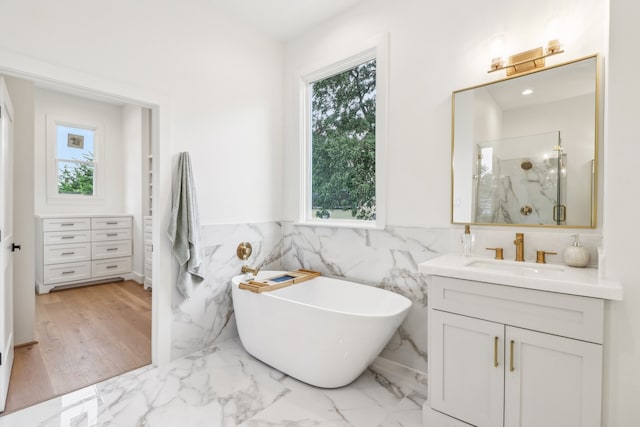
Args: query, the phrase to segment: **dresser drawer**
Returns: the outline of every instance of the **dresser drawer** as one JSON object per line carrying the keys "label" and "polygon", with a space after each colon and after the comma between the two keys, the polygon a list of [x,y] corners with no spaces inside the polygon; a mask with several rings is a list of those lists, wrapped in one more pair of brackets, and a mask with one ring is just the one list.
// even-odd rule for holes
{"label": "dresser drawer", "polygon": [[91,228],[95,230],[102,229],[115,229],[132,228],[132,217],[99,217],[97,218],[91,218]]}
{"label": "dresser drawer", "polygon": [[44,284],[52,284],[90,279],[91,275],[91,263],[88,261],[85,262],[60,264],[44,266]]}
{"label": "dresser drawer", "polygon": [[131,240],[122,240],[118,241],[113,241],[93,242],[91,250],[92,259],[102,259],[123,257],[132,255],[132,244]]}
{"label": "dresser drawer", "polygon": [[130,228],[128,229],[109,229],[91,230],[91,239],[93,242],[104,241],[127,240],[132,238],[132,233]]}
{"label": "dresser drawer", "polygon": [[43,231],[58,231],[81,230],[89,230],[91,227],[91,223],[90,218],[61,218],[57,219],[47,218],[42,220]]}
{"label": "dresser drawer", "polygon": [[116,258],[96,261],[92,261],[92,273],[93,277],[104,277],[115,276],[131,272],[132,268],[132,261],[131,257],[127,257],[123,258]]}
{"label": "dresser drawer", "polygon": [[85,243],[90,241],[91,237],[91,230],[84,230],[82,231],[59,231],[43,232],[43,239],[44,245],[58,244],[77,243]]}
{"label": "dresser drawer", "polygon": [[43,261],[45,265],[65,263],[73,263],[83,261],[89,261],[91,258],[91,248],[89,243],[76,243],[72,244],[46,245],[43,249]]}

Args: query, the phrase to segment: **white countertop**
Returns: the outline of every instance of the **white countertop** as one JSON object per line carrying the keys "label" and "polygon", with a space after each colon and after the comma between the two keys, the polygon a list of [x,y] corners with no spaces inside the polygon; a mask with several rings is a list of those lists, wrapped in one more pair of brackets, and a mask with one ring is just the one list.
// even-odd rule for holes
{"label": "white countertop", "polygon": [[[594,268],[577,268],[560,265],[538,265],[534,263],[506,261],[497,261],[485,258],[464,258],[459,254],[447,254],[419,264],[419,271],[428,275],[443,276],[524,288],[613,300],[622,300],[623,288],[619,282],[603,280],[598,278],[598,270]],[[482,268],[473,266],[473,262],[482,262]]]}

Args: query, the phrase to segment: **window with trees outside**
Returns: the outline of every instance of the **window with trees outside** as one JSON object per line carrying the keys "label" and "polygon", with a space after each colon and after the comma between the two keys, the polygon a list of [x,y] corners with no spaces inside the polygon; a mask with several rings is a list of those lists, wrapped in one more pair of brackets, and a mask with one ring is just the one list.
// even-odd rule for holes
{"label": "window with trees outside", "polygon": [[76,205],[99,204],[104,203],[102,187],[103,183],[104,168],[99,163],[102,157],[104,134],[104,125],[83,119],[61,117],[47,114],[46,143],[46,176],[47,198],[48,202]]}
{"label": "window with trees outside", "polygon": [[95,168],[95,130],[58,124],[56,124],[56,152],[57,190],[58,194],[67,194],[93,196],[95,192],[94,172]]}
{"label": "window with trees outside", "polygon": [[379,62],[374,49],[342,63],[335,65],[306,80],[306,102],[308,110],[306,114],[306,169],[305,222],[319,223],[373,226],[380,223],[380,213],[381,139],[378,130],[380,113]]}

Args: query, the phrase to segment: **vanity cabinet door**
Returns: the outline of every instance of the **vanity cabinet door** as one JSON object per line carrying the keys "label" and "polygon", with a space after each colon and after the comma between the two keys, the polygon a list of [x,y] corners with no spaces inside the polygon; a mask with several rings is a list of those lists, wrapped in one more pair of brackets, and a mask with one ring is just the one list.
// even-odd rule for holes
{"label": "vanity cabinet door", "polygon": [[435,310],[431,310],[429,319],[431,326],[430,347],[432,351],[430,355],[430,400],[432,408],[470,424],[480,427],[503,427],[504,381],[504,331],[505,325]]}
{"label": "vanity cabinet door", "polygon": [[551,426],[574,427],[595,427],[601,425],[601,391],[602,349],[601,345],[513,327],[507,326],[505,338],[505,427],[528,427]]}

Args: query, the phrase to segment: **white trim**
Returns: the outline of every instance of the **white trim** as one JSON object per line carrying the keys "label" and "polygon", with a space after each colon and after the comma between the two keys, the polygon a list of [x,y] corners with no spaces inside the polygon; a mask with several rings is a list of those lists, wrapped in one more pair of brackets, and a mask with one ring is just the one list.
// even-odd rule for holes
{"label": "white trim", "polygon": [[[300,187],[298,217],[298,225],[384,229],[386,222],[386,196],[387,192],[386,173],[387,165],[388,111],[389,59],[389,37],[387,33],[370,41],[362,46],[355,52],[341,60],[333,61],[328,65],[300,75],[299,82],[299,138],[300,150],[299,167]],[[311,103],[310,84],[321,79],[327,78],[374,59],[376,60],[376,199],[376,221],[352,220],[317,220],[309,217],[311,202],[311,169],[310,165],[311,155],[311,132],[310,125]]]}
{"label": "white trim", "polygon": [[385,224],[378,225],[375,221],[355,220],[325,219],[314,219],[312,218],[302,222],[293,222],[293,225],[298,226],[323,227],[348,228],[369,229],[385,230]]}
{"label": "white trim", "polygon": [[50,64],[0,48],[0,73],[51,85],[66,90],[78,90],[85,94],[90,93],[146,107],[152,109],[152,120],[153,128],[152,143],[154,155],[153,170],[153,188],[159,190],[153,200],[154,221],[153,226],[153,246],[158,249],[153,251],[153,264],[154,290],[152,297],[152,363],[157,364],[169,362],[171,357],[172,323],[171,297],[177,268],[172,258],[169,240],[164,237],[169,224],[171,184],[171,98],[167,93],[142,89],[119,82],[111,81],[75,70]]}
{"label": "white trim", "polygon": [[[103,124],[85,120],[81,117],[72,118],[46,114],[46,134],[45,138],[46,144],[46,178],[47,202],[52,204],[77,206],[96,205],[103,205],[104,201],[105,163],[104,165],[105,128]],[[93,195],[67,194],[59,194],[58,189],[58,161],[66,161],[57,157],[57,125],[59,125],[94,131],[94,158]]]}

